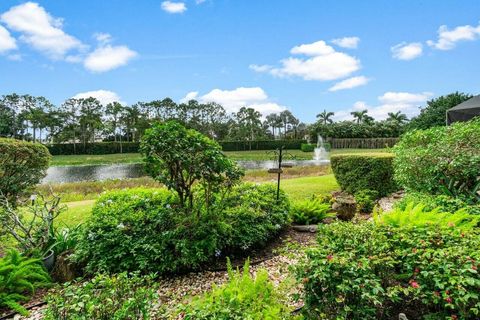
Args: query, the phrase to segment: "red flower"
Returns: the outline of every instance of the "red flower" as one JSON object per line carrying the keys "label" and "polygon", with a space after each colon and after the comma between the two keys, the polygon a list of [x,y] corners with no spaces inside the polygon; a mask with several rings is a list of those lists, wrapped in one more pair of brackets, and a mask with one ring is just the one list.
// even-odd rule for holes
{"label": "red flower", "polygon": [[414,288],[419,288],[419,284],[415,281],[413,281],[409,284]]}
{"label": "red flower", "polygon": [[477,267],[474,265],[472,265],[472,270],[477,270]]}
{"label": "red flower", "polygon": [[327,260],[330,261],[333,259],[333,255],[329,254],[327,257]]}
{"label": "red flower", "polygon": [[446,299],[445,297],[445,301],[448,303],[452,303],[452,298],[451,297],[447,297]]}
{"label": "red flower", "polygon": [[415,268],[414,273],[419,273],[420,272],[419,268]]}

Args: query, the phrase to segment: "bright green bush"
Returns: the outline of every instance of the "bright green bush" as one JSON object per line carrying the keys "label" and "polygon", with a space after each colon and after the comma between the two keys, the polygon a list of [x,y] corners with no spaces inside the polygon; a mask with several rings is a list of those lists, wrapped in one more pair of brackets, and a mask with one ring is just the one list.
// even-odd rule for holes
{"label": "bright green bush", "polygon": [[457,198],[453,198],[446,195],[433,195],[424,193],[412,192],[408,192],[402,199],[395,203],[395,207],[404,210],[408,204],[412,203],[417,204],[422,204],[425,208],[425,210],[433,210],[437,208],[442,212],[455,212],[462,209],[471,214],[475,214],[480,215],[480,204],[471,205],[461,199]]}
{"label": "bright green bush", "polygon": [[323,226],[319,229],[318,240],[319,246],[307,251],[307,260],[299,265],[298,274],[304,286],[305,315],[313,319],[392,319],[397,317],[400,312],[405,313],[409,319],[478,319],[480,299],[480,277],[478,272],[480,257],[480,238],[477,231],[461,232],[455,228],[439,229],[432,227],[410,227],[398,228],[366,222],[361,224],[337,223]]}
{"label": "bright green bush", "polygon": [[426,210],[424,205],[411,203],[404,209],[396,208],[390,212],[384,213],[375,212],[375,223],[382,225],[387,225],[399,228],[424,227],[430,227],[436,229],[454,229],[466,232],[466,231],[470,231],[480,225],[480,215],[473,215],[462,209],[453,213],[443,212],[438,208],[431,210]]}
{"label": "bright green bush", "polygon": [[334,217],[336,215],[331,213],[331,207],[329,203],[325,203],[318,198],[313,199],[294,202],[290,211],[290,218],[294,224],[305,225],[315,224],[320,223],[325,219],[330,217]]}
{"label": "bright green bush", "polygon": [[141,278],[134,274],[130,275],[123,273],[111,277],[103,275],[99,275],[90,280],[83,282],[65,283],[63,287],[56,290],[49,294],[47,298],[48,306],[45,313],[44,320],[51,320],[66,319],[85,320],[89,319],[108,320],[139,320],[158,319],[152,316],[153,310],[158,300],[158,296],[156,292],[157,286],[151,277],[145,277]]}
{"label": "bright green bush", "polygon": [[247,319],[257,320],[266,319],[294,319],[290,315],[288,308],[284,305],[284,299],[270,281],[266,270],[259,270],[254,279],[249,272],[249,264],[247,260],[242,273],[233,271],[229,262],[228,267],[229,281],[220,287],[214,286],[213,289],[202,296],[195,299],[187,305],[180,306],[179,311],[181,318],[186,320],[217,319],[236,319],[240,320]]}
{"label": "bright green bush", "polygon": [[12,139],[0,138],[0,195],[9,199],[12,203],[16,202],[18,197],[24,195],[29,189],[37,184],[45,177],[51,157],[46,147],[38,143],[33,143]]}
{"label": "bright green bush", "polygon": [[371,213],[374,208],[376,199],[378,198],[378,192],[374,190],[361,190],[357,192],[356,192],[354,196],[357,208],[357,211],[363,213]]}
{"label": "bright green bush", "polygon": [[11,309],[25,316],[28,315],[28,311],[19,303],[29,301],[29,295],[33,295],[36,289],[48,286],[51,282],[49,275],[44,269],[41,260],[25,257],[15,250],[10,250],[4,257],[0,259],[0,307]]}
{"label": "bright green bush", "polygon": [[378,153],[374,154],[367,154],[335,155],[331,157],[331,164],[333,172],[337,181],[343,190],[349,193],[355,194],[362,190],[372,190],[378,192],[378,196],[384,196],[397,189],[397,187],[393,179],[393,155],[388,153]]}
{"label": "bright green bush", "polygon": [[313,152],[315,147],[315,145],[313,144],[306,143],[302,143],[300,149],[302,150],[300,151],[307,152]]}
{"label": "bright green bush", "polygon": [[454,197],[461,197],[470,202],[480,202],[480,195],[476,194],[475,188],[480,188],[480,119],[455,124],[448,127],[437,127],[426,130],[419,130],[406,133],[393,149],[395,154],[394,166],[395,170],[395,180],[409,192],[420,192],[432,194],[444,194]]}
{"label": "bright green bush", "polygon": [[237,186],[229,194],[217,198],[208,212],[198,207],[199,215],[185,214],[184,209],[180,207],[177,196],[165,189],[133,189],[109,192],[101,197],[93,208],[91,218],[85,225],[79,239],[75,254],[76,260],[85,264],[86,273],[104,272],[113,273],[128,271],[155,272],[162,274],[198,269],[219,255],[224,255],[260,247],[287,224],[289,205],[288,200],[283,192],[279,204],[275,199],[275,188],[270,185],[258,185],[247,184]]}

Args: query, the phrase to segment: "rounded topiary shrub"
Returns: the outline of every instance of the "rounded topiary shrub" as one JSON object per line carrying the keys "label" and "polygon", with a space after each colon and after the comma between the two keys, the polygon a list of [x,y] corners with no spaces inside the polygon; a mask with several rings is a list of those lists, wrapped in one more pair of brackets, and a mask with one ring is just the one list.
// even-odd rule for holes
{"label": "rounded topiary shrub", "polygon": [[365,154],[359,155],[355,154],[347,155],[335,155],[331,157],[331,166],[336,179],[343,191],[354,194],[362,190],[372,190],[377,192],[379,196],[384,196],[396,190],[397,187],[393,179],[393,162],[394,156],[389,153],[377,153],[373,154]]}
{"label": "rounded topiary shrub", "polygon": [[476,193],[480,187],[480,119],[467,122],[456,123],[448,127],[437,127],[426,130],[418,130],[406,133],[393,149],[395,156],[394,164],[395,172],[395,180],[408,191],[436,194],[445,194],[456,198],[462,197],[475,202],[480,202],[480,196]]}
{"label": "rounded topiary shrub", "polygon": [[37,184],[45,177],[51,157],[47,148],[41,144],[5,138],[0,138],[0,191],[3,196],[13,202],[30,188]]}

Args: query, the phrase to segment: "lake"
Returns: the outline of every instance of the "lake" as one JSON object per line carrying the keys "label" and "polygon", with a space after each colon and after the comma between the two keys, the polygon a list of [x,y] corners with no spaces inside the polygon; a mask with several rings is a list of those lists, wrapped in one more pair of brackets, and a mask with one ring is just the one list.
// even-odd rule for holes
{"label": "lake", "polygon": [[[96,165],[74,166],[50,167],[47,171],[47,175],[42,181],[42,183],[62,183],[86,181],[95,181],[113,179],[124,179],[141,177],[146,175],[143,168],[143,164],[117,164],[113,165]],[[266,169],[278,167],[278,164],[274,161],[236,161],[240,166],[247,170],[260,169]],[[322,166],[330,164],[328,160],[317,161],[313,160],[291,160],[283,162],[286,164],[291,164],[294,166]]]}

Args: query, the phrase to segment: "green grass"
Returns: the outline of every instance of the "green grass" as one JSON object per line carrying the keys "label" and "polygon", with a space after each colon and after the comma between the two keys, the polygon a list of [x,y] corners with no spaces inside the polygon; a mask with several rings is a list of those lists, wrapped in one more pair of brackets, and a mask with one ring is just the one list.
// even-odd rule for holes
{"label": "green grass", "polygon": [[[57,156],[53,156],[51,166],[61,166],[84,165],[109,164],[128,163],[138,163],[142,162],[142,158],[140,154],[136,153],[126,153],[124,154],[90,155],[77,155]],[[226,155],[235,160],[271,160],[272,154],[265,151],[256,151],[231,151],[225,152]],[[331,152],[332,155],[337,154],[347,154],[388,152],[388,149],[336,149]],[[312,159],[312,153],[299,150],[289,150],[287,151],[299,160],[308,160]]]}

